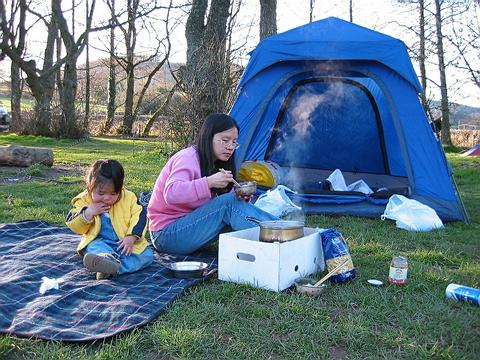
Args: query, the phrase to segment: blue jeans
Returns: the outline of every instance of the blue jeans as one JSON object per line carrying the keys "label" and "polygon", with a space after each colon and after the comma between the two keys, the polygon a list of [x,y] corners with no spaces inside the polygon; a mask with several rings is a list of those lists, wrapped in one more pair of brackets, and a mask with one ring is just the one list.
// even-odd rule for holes
{"label": "blue jeans", "polygon": [[245,217],[250,216],[262,221],[273,220],[278,220],[278,218],[256,207],[252,204],[239,199],[232,193],[228,193],[217,197],[200,207],[196,209],[189,214],[178,219],[159,231],[151,231],[150,233],[153,245],[158,251],[162,252],[178,254],[190,254],[202,247],[216,240],[219,234],[224,228],[228,226],[234,231],[241,230],[257,226],[259,225],[254,222],[250,221]]}
{"label": "blue jeans", "polygon": [[119,245],[118,240],[119,240],[114,230],[109,217],[105,214],[101,214],[101,230],[97,237],[86,246],[85,253],[91,253],[104,256],[107,255],[120,262],[119,274],[135,272],[146,267],[152,263],[154,259],[153,249],[151,247],[147,247],[142,253],[138,254],[133,253],[127,256],[117,251]]}

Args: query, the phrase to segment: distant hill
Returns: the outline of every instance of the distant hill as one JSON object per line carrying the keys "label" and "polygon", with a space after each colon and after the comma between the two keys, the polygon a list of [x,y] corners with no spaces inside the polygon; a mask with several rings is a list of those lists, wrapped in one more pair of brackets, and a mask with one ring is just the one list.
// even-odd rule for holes
{"label": "distant hill", "polygon": [[[453,103],[450,103],[450,119],[451,127],[453,128],[480,129],[480,107],[473,107],[465,105]],[[434,119],[435,118],[441,117],[441,106],[439,101],[434,101],[432,105]]]}

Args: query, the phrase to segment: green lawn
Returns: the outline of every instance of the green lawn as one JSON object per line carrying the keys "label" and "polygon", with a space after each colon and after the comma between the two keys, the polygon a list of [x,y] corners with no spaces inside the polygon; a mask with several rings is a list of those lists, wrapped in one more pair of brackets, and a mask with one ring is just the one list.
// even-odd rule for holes
{"label": "green lawn", "polygon": [[[306,218],[309,226],[337,228],[347,240],[359,276],[353,282],[342,285],[331,285],[320,299],[311,299],[289,291],[275,293],[240,285],[213,280],[190,290],[153,323],[135,331],[101,342],[79,345],[0,336],[0,358],[81,359],[232,358],[318,359],[323,358],[367,359],[478,359],[480,352],[480,309],[474,306],[445,299],[445,287],[452,282],[480,288],[480,159],[467,158],[452,152],[447,155],[453,167],[460,191],[471,218],[471,224],[449,223],[444,230],[422,233],[412,233],[396,228],[393,222],[362,218],[314,216]],[[126,186],[136,192],[151,188],[164,162],[166,150],[161,143],[155,142],[95,138],[76,140],[65,140],[0,134],[0,145],[12,143],[30,146],[44,146],[53,148],[57,167],[73,168],[78,172],[65,173],[57,179],[65,183],[41,181],[49,173],[45,168],[23,169],[0,169],[0,176],[23,178],[31,173],[40,181],[17,183],[3,183],[0,187],[0,223],[37,218],[62,226],[72,197],[82,190],[82,185],[71,181],[82,179],[79,171],[98,158],[112,157],[120,160],[126,168]],[[409,258],[409,284],[403,287],[390,286],[372,287],[365,281],[371,278],[386,279],[391,257],[402,253]]]}

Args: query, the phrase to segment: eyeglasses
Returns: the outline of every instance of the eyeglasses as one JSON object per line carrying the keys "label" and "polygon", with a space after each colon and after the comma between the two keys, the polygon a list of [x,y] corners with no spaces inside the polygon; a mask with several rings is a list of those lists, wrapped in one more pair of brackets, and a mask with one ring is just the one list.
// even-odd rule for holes
{"label": "eyeglasses", "polygon": [[219,142],[226,148],[232,148],[236,150],[237,149],[240,147],[240,144],[235,141],[229,141],[221,139],[214,139]]}

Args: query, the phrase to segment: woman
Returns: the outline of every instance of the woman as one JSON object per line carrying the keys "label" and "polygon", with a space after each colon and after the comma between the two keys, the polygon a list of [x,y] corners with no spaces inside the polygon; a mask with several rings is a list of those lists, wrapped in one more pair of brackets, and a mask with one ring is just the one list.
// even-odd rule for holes
{"label": "woman", "polygon": [[237,198],[232,189],[233,174],[235,173],[234,152],[239,146],[237,142],[239,127],[233,118],[225,114],[211,114],[206,119],[200,131],[197,144],[182,150],[175,154],[165,165],[156,181],[147,210],[149,221],[149,228],[153,245],[158,250],[162,252],[181,254],[189,254],[217,239],[218,235],[225,226],[229,226],[235,231],[253,227],[258,225],[246,219],[247,215],[262,220],[277,220],[278,218],[252,205],[248,199]]}

